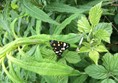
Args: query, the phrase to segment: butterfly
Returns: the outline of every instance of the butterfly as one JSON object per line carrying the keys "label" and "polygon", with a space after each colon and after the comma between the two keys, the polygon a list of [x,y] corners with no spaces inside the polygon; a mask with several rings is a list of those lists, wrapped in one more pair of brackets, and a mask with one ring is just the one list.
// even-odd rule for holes
{"label": "butterfly", "polygon": [[54,51],[56,55],[60,57],[64,51],[70,47],[70,44],[63,42],[54,40],[50,40],[50,44],[53,49],[53,51]]}

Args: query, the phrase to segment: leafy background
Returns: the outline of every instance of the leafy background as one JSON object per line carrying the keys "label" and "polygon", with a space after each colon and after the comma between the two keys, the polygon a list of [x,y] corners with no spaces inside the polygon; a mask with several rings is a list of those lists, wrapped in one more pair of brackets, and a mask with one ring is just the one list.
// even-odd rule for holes
{"label": "leafy background", "polygon": [[[118,25],[118,10],[117,8],[118,4],[118,0],[1,0],[0,3],[0,64],[1,62],[0,71],[0,82],[3,83],[117,83],[118,81],[118,53],[117,55],[118,49],[118,37],[117,39],[118,31],[117,27]],[[70,48],[62,53],[62,58],[58,59],[58,58],[53,51],[50,45],[49,40],[53,40],[62,41],[70,44]]]}

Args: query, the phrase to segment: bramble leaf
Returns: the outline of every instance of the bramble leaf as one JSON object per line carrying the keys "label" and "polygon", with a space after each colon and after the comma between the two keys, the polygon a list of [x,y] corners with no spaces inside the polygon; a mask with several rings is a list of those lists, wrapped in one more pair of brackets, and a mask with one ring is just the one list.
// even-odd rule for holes
{"label": "bramble leaf", "polygon": [[98,79],[103,79],[107,78],[107,71],[103,66],[99,65],[93,65],[95,64],[88,66],[85,70],[86,73],[93,78]]}
{"label": "bramble leaf", "polygon": [[102,9],[101,8],[102,2],[99,3],[90,9],[89,16],[90,23],[91,23],[93,27],[97,25],[99,23],[102,13]]}
{"label": "bramble leaf", "polygon": [[89,57],[96,63],[94,64],[98,64],[99,54],[97,51],[94,50],[89,52]]}

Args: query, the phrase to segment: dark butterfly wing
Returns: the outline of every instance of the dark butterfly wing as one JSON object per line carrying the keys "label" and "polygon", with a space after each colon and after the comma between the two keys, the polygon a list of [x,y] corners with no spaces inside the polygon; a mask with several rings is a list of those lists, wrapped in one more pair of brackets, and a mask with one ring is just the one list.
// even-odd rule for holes
{"label": "dark butterfly wing", "polygon": [[70,44],[63,42],[54,40],[50,40],[50,44],[53,48],[53,51],[57,54],[55,55],[61,56],[63,52],[64,51],[70,47]]}

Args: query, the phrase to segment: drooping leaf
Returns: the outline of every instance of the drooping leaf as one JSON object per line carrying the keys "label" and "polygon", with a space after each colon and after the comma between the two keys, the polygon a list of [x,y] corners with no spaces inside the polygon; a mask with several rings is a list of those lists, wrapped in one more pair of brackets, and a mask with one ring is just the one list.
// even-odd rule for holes
{"label": "drooping leaf", "polygon": [[73,76],[80,75],[80,72],[66,65],[60,64],[53,61],[43,60],[45,61],[36,61],[35,59],[31,59],[27,57],[27,59],[25,60],[21,60],[14,58],[11,56],[7,56],[8,59],[15,64],[25,69],[36,73],[42,75],[58,76]]}

